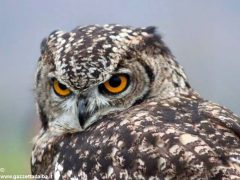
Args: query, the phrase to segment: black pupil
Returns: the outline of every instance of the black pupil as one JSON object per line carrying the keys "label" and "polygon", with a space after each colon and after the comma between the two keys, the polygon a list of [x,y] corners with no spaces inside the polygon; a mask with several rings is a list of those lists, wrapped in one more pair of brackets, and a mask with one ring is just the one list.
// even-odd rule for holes
{"label": "black pupil", "polygon": [[110,86],[115,87],[116,87],[120,86],[121,82],[121,80],[119,76],[113,76],[109,81]]}
{"label": "black pupil", "polygon": [[63,90],[66,90],[68,88],[66,86],[60,83],[59,84],[59,88]]}

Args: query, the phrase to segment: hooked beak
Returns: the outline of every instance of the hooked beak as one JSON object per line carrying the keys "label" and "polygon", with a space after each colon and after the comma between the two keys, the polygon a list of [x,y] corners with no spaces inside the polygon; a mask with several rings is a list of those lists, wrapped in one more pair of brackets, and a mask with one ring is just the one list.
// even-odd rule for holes
{"label": "hooked beak", "polygon": [[84,128],[84,125],[88,117],[87,110],[87,106],[86,108],[87,104],[86,101],[84,99],[80,99],[78,103],[78,114],[79,122],[82,128],[83,126]]}

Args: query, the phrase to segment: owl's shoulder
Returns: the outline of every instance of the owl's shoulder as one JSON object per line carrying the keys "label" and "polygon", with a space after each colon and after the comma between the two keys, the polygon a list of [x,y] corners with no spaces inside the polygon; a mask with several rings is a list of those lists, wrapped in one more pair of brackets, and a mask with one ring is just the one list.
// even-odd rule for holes
{"label": "owl's shoulder", "polygon": [[181,177],[204,178],[213,177],[240,176],[239,172],[236,171],[236,167],[240,168],[239,163],[240,155],[239,122],[239,118],[225,108],[213,103],[204,100],[196,96],[183,96],[162,100],[160,101],[154,98],[121,112],[113,113],[103,117],[85,131],[73,134],[68,134],[59,138],[56,142],[54,146],[58,153],[53,156],[57,157],[47,166],[54,170],[54,176],[89,178],[98,178],[98,179],[122,177],[122,178],[133,177],[137,179],[149,177]]}
{"label": "owl's shoulder", "polygon": [[[160,100],[153,99],[131,108],[123,112],[110,116],[105,117],[103,125],[106,130],[101,134],[109,139],[102,139],[106,144],[102,143],[106,148],[111,147],[108,151],[112,153],[111,149],[115,147],[116,153],[116,157],[109,156],[114,158],[122,158],[123,163],[118,164],[119,168],[124,169],[129,173],[135,174],[133,167],[139,167],[139,178],[144,175],[155,176],[170,176],[187,177],[190,175],[194,178],[223,177],[230,176],[228,177],[240,176],[236,169],[240,168],[240,122],[239,118],[229,110],[219,105],[212,103],[194,95],[187,95],[189,96],[176,97],[159,101]],[[204,168],[209,166],[209,169]]]}

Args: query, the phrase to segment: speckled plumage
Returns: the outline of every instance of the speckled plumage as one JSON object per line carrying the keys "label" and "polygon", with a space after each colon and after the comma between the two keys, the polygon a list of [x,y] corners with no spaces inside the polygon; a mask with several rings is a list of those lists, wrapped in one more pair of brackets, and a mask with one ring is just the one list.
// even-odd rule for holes
{"label": "speckled plumage", "polygon": [[[68,33],[61,31],[54,31],[41,45],[42,54],[39,61],[36,79],[37,104],[43,127],[34,141],[31,161],[33,174],[44,174],[49,175],[55,179],[205,179],[240,179],[240,119],[227,109],[203,99],[191,88],[181,66],[175,61],[173,56],[153,27],[136,29],[117,25],[107,25],[103,26],[95,25],[76,29]],[[124,92],[118,95],[100,94],[99,85],[107,81],[113,75],[118,73],[127,73],[130,77],[130,85]],[[74,93],[68,97],[59,97],[54,94],[51,82],[51,78],[55,78],[66,86]],[[78,115],[79,101],[84,101],[84,110],[86,114],[83,125],[79,123]]]}

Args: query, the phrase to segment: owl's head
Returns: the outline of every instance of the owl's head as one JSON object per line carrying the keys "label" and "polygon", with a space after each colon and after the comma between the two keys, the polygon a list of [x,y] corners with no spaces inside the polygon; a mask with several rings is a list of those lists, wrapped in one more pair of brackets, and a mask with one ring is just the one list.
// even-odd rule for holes
{"label": "owl's head", "polygon": [[106,25],[102,26],[94,25],[93,26],[79,27],[70,32],[56,31],[50,34],[48,38],[43,41],[41,45],[41,56],[38,62],[38,67],[36,77],[36,92],[37,104],[41,121],[44,129],[49,129],[55,132],[61,133],[81,131],[88,127],[102,116],[112,112],[121,111],[153,97],[163,99],[189,92],[190,88],[185,75],[181,67],[174,59],[170,51],[161,40],[160,36],[156,34],[154,27],[142,28],[134,28],[115,25]]}

